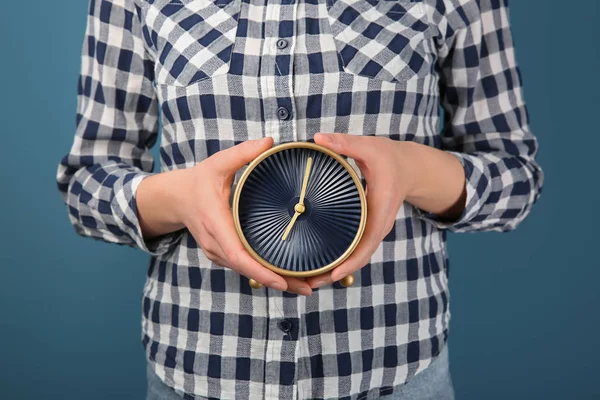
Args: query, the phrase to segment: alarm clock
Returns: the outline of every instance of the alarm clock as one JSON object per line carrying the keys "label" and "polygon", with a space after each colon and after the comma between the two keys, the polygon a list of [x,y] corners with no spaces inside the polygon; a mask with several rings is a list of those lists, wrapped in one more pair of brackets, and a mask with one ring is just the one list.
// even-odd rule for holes
{"label": "alarm clock", "polygon": [[[367,216],[367,205],[365,191],[357,173],[344,157],[327,148],[311,142],[291,142],[274,146],[263,153],[250,163],[242,174],[235,189],[232,204],[232,212],[236,230],[244,247],[253,258],[267,268],[283,276],[308,277],[322,274],[333,269],[347,259],[356,248],[364,232]],[[353,284],[355,278],[350,274],[339,282],[347,288]],[[250,287],[257,289],[263,285],[250,278]]]}

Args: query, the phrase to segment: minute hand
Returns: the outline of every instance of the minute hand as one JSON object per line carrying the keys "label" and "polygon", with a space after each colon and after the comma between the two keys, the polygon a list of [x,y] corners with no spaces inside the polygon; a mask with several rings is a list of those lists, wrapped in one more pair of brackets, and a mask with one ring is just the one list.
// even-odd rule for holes
{"label": "minute hand", "polygon": [[304,204],[304,200],[306,193],[309,176],[311,170],[312,164],[312,157],[308,157],[307,164],[305,170],[304,178],[299,200],[299,204],[305,205]]}
{"label": "minute hand", "polygon": [[308,157],[307,163],[304,176],[303,183],[300,195],[299,201],[294,208],[295,212],[282,237],[282,240],[286,240],[289,234],[297,219],[305,210],[304,199],[306,192],[308,180],[312,164],[312,157]]}

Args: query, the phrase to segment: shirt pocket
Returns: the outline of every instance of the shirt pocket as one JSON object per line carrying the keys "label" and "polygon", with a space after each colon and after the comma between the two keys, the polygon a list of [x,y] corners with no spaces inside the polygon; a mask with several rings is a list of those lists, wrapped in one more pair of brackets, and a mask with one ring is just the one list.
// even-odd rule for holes
{"label": "shirt pocket", "polygon": [[236,37],[238,21],[242,0],[148,0],[144,16],[146,26],[150,35],[150,39],[156,53],[155,70],[156,84],[179,86],[188,86],[203,80],[227,74]]}
{"label": "shirt pocket", "polygon": [[329,24],[340,59],[346,72],[375,79],[392,82],[403,82],[412,78],[424,77],[430,70],[426,48],[429,31],[429,26],[423,2],[416,0],[326,0]]}

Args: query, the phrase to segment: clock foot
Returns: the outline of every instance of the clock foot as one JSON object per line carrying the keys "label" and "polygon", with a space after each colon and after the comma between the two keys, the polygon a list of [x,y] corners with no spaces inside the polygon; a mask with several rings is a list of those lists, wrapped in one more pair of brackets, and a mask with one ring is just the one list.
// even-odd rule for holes
{"label": "clock foot", "polygon": [[253,279],[249,279],[249,283],[251,287],[251,288],[255,289],[259,289],[263,287],[263,285],[258,282],[257,281]]}
{"label": "clock foot", "polygon": [[354,276],[351,274],[347,275],[347,276],[340,280],[340,284],[345,287],[349,287],[353,285],[354,281]]}

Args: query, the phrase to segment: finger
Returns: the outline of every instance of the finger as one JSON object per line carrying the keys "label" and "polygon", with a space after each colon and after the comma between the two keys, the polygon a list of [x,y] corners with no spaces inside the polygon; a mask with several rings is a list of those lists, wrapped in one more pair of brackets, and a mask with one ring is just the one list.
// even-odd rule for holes
{"label": "finger", "polygon": [[316,276],[308,278],[307,277],[306,283],[313,289],[314,289],[327,285],[331,284],[334,282],[331,277],[331,272],[326,272],[326,273]]}
{"label": "finger", "polygon": [[288,285],[284,278],[270,270],[260,264],[250,256],[243,246],[235,230],[233,219],[230,210],[221,205],[211,212],[212,217],[212,221],[211,225],[214,229],[209,229],[209,233],[211,233],[222,250],[226,260],[231,264],[232,268],[249,278],[253,279],[265,286],[278,290],[286,290]]}
{"label": "finger", "polygon": [[388,200],[393,197],[387,192],[392,185],[386,180],[385,176],[380,176],[374,175],[368,180],[367,184],[370,189],[367,194],[367,206],[369,214],[363,235],[359,244],[350,257],[329,273],[307,279],[307,283],[313,288],[319,287],[330,284],[339,280],[365,266],[369,261],[372,255],[380,244],[389,219],[389,210],[392,208]]}
{"label": "finger", "polygon": [[[312,290],[308,284],[303,280],[298,278],[290,277],[283,277],[284,280],[286,280],[288,286],[287,291],[298,294],[306,296],[310,296],[312,294]],[[210,236],[204,239],[208,246],[209,245],[216,250],[210,253],[213,253],[217,261],[228,263],[224,261],[225,257],[224,252],[216,241],[212,236]],[[234,269],[227,265],[226,265],[229,268]]]}
{"label": "finger", "polygon": [[249,140],[225,150],[220,151],[208,159],[217,172],[223,173],[229,175],[234,173],[253,160],[273,145],[273,139],[268,137],[258,140]]}
{"label": "finger", "polygon": [[209,260],[210,260],[217,265],[221,266],[226,268],[233,269],[229,263],[224,259],[213,253],[205,252],[205,254]]}
{"label": "finger", "polygon": [[325,275],[319,280],[314,280],[309,283],[313,289],[317,285],[322,285],[331,283],[342,279],[349,274],[358,270],[366,265],[380,244],[387,224],[391,207],[386,199],[385,185],[379,185],[379,188],[373,187],[367,199],[369,215],[363,236],[359,244],[350,257],[332,271],[329,276]]}
{"label": "finger", "polygon": [[358,162],[367,162],[371,160],[376,159],[377,155],[376,142],[376,138],[368,136],[357,135],[337,133],[317,133],[314,137],[315,143],[326,147],[338,153],[343,154],[352,158]]}
{"label": "finger", "polygon": [[[199,246],[205,245],[206,250],[214,255],[216,259],[220,259],[220,263],[229,268],[247,277],[255,280],[265,286],[278,290],[287,290],[287,282],[280,276],[264,267],[254,260],[250,256],[243,247],[233,227],[233,218],[229,209],[225,207],[219,202],[214,203],[221,205],[206,216],[211,218],[202,224],[194,224],[190,225],[189,229]],[[221,245],[225,243],[228,245]]]}
{"label": "finger", "polygon": [[385,215],[381,216],[372,216],[371,223],[368,223],[360,243],[350,257],[332,272],[331,280],[335,281],[339,280],[365,266],[370,260],[373,254],[381,243],[383,237],[383,232],[385,228]]}
{"label": "finger", "polygon": [[202,239],[201,247],[206,251],[204,252],[208,252],[222,259],[227,259],[223,251],[218,242],[214,239],[212,235],[207,232]]}
{"label": "finger", "polygon": [[291,277],[283,277],[287,281],[288,287],[287,291],[306,296],[312,295],[312,289],[308,283],[302,279]]}

